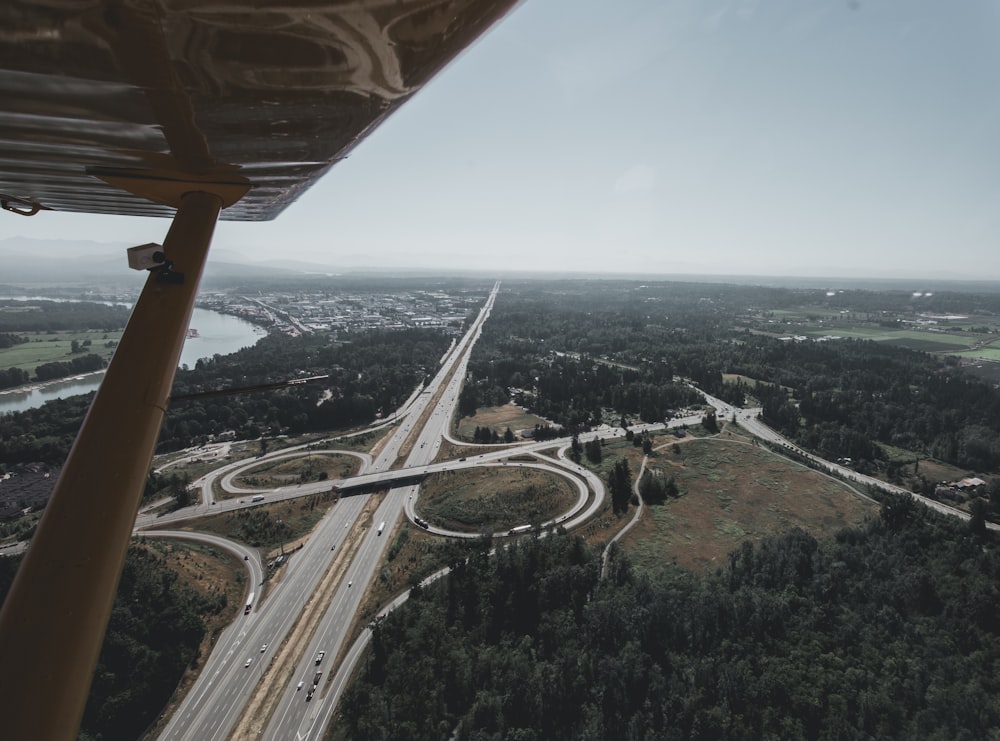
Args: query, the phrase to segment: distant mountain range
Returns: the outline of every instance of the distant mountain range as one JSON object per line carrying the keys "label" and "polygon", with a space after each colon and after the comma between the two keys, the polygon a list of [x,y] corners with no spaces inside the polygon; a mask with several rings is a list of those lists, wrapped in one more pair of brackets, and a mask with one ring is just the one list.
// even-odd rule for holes
{"label": "distant mountain range", "polygon": [[[83,240],[52,240],[15,237],[0,240],[0,275],[5,283],[14,284],[99,283],[103,285],[140,285],[145,278],[145,274],[128,269],[126,249],[134,245]],[[275,277],[291,277],[307,270],[249,262],[236,253],[224,250],[214,250],[210,253],[203,284],[229,283],[234,279],[249,279]]]}
{"label": "distant mountain range", "polygon": [[[619,273],[559,272],[511,269],[499,270],[445,269],[441,268],[343,267],[292,259],[253,260],[231,249],[212,248],[202,285],[208,288],[221,288],[238,282],[319,278],[323,276],[415,278],[443,278],[456,277],[516,279],[641,280],[767,285],[786,287],[885,290],[943,290],[992,293],[1000,291],[1000,281],[971,280],[960,274],[942,274],[932,279],[899,275],[841,276],[832,268],[828,275],[810,277],[751,275],[727,275],[690,272],[694,265],[687,265],[689,272],[650,271],[641,273]],[[0,280],[9,286],[79,285],[138,288],[146,276],[127,268],[126,250],[131,244],[85,240],[45,239],[11,237],[0,240]]]}

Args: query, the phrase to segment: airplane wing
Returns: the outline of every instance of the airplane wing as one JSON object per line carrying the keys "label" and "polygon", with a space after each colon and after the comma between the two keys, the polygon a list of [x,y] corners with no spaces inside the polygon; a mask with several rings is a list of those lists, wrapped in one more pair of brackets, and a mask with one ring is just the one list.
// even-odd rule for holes
{"label": "airplane wing", "polygon": [[272,220],[444,66],[512,7],[516,0],[295,0],[291,2],[152,0],[5,0],[0,9],[0,201],[24,214],[39,209],[115,214],[171,216],[171,206],[150,201],[141,182],[201,179],[249,186],[248,193],[221,213],[224,220]]}

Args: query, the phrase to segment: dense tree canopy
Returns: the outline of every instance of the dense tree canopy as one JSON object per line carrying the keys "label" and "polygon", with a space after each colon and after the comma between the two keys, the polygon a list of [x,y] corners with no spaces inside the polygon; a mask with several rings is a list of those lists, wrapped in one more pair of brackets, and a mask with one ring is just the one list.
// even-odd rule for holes
{"label": "dense tree canopy", "polygon": [[27,301],[0,299],[0,332],[40,332],[66,330],[81,330],[94,329],[108,331],[124,328],[131,308],[121,304],[112,305],[88,301],[57,301],[38,299]]}
{"label": "dense tree canopy", "polygon": [[[156,718],[176,687],[185,669],[194,659],[205,632],[203,616],[216,613],[226,607],[225,595],[210,600],[179,583],[177,573],[167,567],[160,556],[145,547],[131,547],[128,552],[121,579],[85,710],[80,736],[82,740],[106,741],[137,738]],[[1,558],[0,563],[0,604],[7,593],[21,558]]]}
{"label": "dense tree canopy", "polygon": [[619,554],[606,581],[598,580],[599,556],[573,537],[530,540],[459,564],[450,576],[425,589],[375,627],[364,671],[341,703],[343,739],[632,739],[889,738],[984,739],[1000,724],[1000,680],[993,668],[1000,659],[1000,557],[995,541],[975,538],[965,526],[903,500],[895,513],[821,543],[799,529],[755,547],[746,542],[716,574],[701,576],[672,571],[639,576]]}

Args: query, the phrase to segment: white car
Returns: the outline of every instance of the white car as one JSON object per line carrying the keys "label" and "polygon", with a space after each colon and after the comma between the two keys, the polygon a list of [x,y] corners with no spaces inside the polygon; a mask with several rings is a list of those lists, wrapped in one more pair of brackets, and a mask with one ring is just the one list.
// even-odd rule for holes
{"label": "white car", "polygon": [[269,644],[265,643],[261,646],[260,651],[260,653],[264,653],[268,647]]}
{"label": "white car", "polygon": [[244,668],[249,668],[251,665],[253,660],[252,658],[248,658],[244,665],[246,667]]}

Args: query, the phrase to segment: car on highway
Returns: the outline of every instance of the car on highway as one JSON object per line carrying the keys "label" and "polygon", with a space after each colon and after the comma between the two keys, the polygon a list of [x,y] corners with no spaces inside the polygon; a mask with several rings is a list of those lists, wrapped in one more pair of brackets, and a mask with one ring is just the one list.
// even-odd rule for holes
{"label": "car on highway", "polygon": [[248,658],[244,665],[246,667],[244,668],[249,668],[251,665],[253,660],[252,658]]}
{"label": "car on highway", "polygon": [[268,643],[264,643],[261,647],[260,649],[260,653],[264,653],[268,647],[269,644]]}
{"label": "car on highway", "polygon": [[296,691],[300,691],[304,685],[304,681],[300,681],[297,685]]}
{"label": "car on highway", "polygon": [[317,653],[315,660],[315,665],[319,665],[322,661],[326,654],[325,650],[322,650]]}

